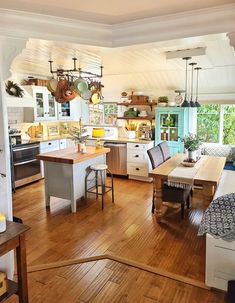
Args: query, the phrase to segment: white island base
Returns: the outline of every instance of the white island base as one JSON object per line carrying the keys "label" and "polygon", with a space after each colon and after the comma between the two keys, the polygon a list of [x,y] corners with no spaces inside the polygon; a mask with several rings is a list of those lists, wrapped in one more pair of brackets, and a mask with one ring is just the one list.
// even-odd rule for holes
{"label": "white island base", "polygon": [[106,153],[109,152],[109,149],[103,148],[97,151],[94,147],[89,147],[87,154],[81,154],[75,151],[74,148],[65,149],[61,151],[47,153],[38,155],[37,158],[44,161],[45,194],[45,199],[46,207],[50,207],[50,197],[55,197],[72,201],[71,202],[71,209],[74,214],[76,212],[77,204],[77,200],[78,200],[85,196],[85,178],[87,171],[91,165],[96,164],[106,164]]}

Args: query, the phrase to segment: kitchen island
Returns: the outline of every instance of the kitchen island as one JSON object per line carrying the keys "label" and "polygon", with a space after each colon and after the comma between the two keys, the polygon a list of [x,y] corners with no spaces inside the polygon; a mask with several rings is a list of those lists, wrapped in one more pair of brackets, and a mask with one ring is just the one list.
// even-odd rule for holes
{"label": "kitchen island", "polygon": [[108,148],[103,148],[97,149],[94,147],[87,147],[87,153],[83,154],[77,151],[77,147],[73,147],[37,155],[37,159],[44,161],[45,194],[45,199],[46,207],[50,207],[50,197],[57,197],[62,199],[66,199],[71,201],[71,209],[74,214],[76,212],[77,204],[77,200],[84,197],[85,191],[85,176],[90,165],[97,164],[102,164],[106,163],[106,154],[111,150]]}

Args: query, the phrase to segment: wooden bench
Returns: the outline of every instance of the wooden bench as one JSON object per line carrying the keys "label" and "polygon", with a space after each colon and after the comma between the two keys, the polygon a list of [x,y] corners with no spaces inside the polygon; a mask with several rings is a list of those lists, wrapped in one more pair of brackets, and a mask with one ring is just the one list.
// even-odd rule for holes
{"label": "wooden bench", "polygon": [[[206,238],[206,276],[205,281],[206,285],[212,287],[223,290],[227,291],[227,284],[228,280],[235,280],[235,241],[231,242],[228,242],[221,239],[216,239],[207,233]],[[220,182],[215,194],[214,199],[226,194],[230,193],[235,192],[235,171],[223,171]]]}

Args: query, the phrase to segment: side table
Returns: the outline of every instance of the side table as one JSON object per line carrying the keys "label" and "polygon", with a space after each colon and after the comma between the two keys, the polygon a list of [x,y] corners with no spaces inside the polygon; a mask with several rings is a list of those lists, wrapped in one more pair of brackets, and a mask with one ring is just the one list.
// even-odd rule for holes
{"label": "side table", "polygon": [[16,248],[16,255],[17,269],[18,281],[17,283],[8,279],[8,292],[0,297],[0,302],[4,301],[14,294],[17,294],[19,298],[19,303],[28,303],[28,296],[27,273],[26,251],[25,238],[25,233],[31,228],[25,225],[13,222],[7,221],[7,229],[5,232],[0,234],[0,257],[12,250]]}

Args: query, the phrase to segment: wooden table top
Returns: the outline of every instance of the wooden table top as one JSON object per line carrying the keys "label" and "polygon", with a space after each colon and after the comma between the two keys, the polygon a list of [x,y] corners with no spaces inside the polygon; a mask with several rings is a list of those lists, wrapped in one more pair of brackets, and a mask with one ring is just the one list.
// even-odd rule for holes
{"label": "wooden table top", "polygon": [[[210,156],[204,155],[206,156],[201,156],[206,158],[206,159],[203,163],[203,164],[199,169],[194,179],[194,183],[197,184],[208,184],[217,185],[219,181],[222,172],[226,161],[226,157],[218,157]],[[178,166],[186,157],[186,154],[177,154],[171,158],[150,172],[149,175],[151,177],[158,177],[167,180],[168,176],[172,170]]]}
{"label": "wooden table top", "polygon": [[1,233],[0,234],[0,246],[4,244],[17,236],[18,236],[23,233],[29,230],[31,228],[27,226],[26,225],[9,221],[7,221],[7,228],[5,232]]}
{"label": "wooden table top", "polygon": [[55,151],[41,154],[37,155],[36,159],[40,160],[52,162],[62,163],[69,164],[76,164],[84,161],[101,155],[110,152],[110,148],[101,148],[97,149],[94,147],[87,147],[87,152],[83,154],[77,151],[77,146],[69,148],[68,148]]}

